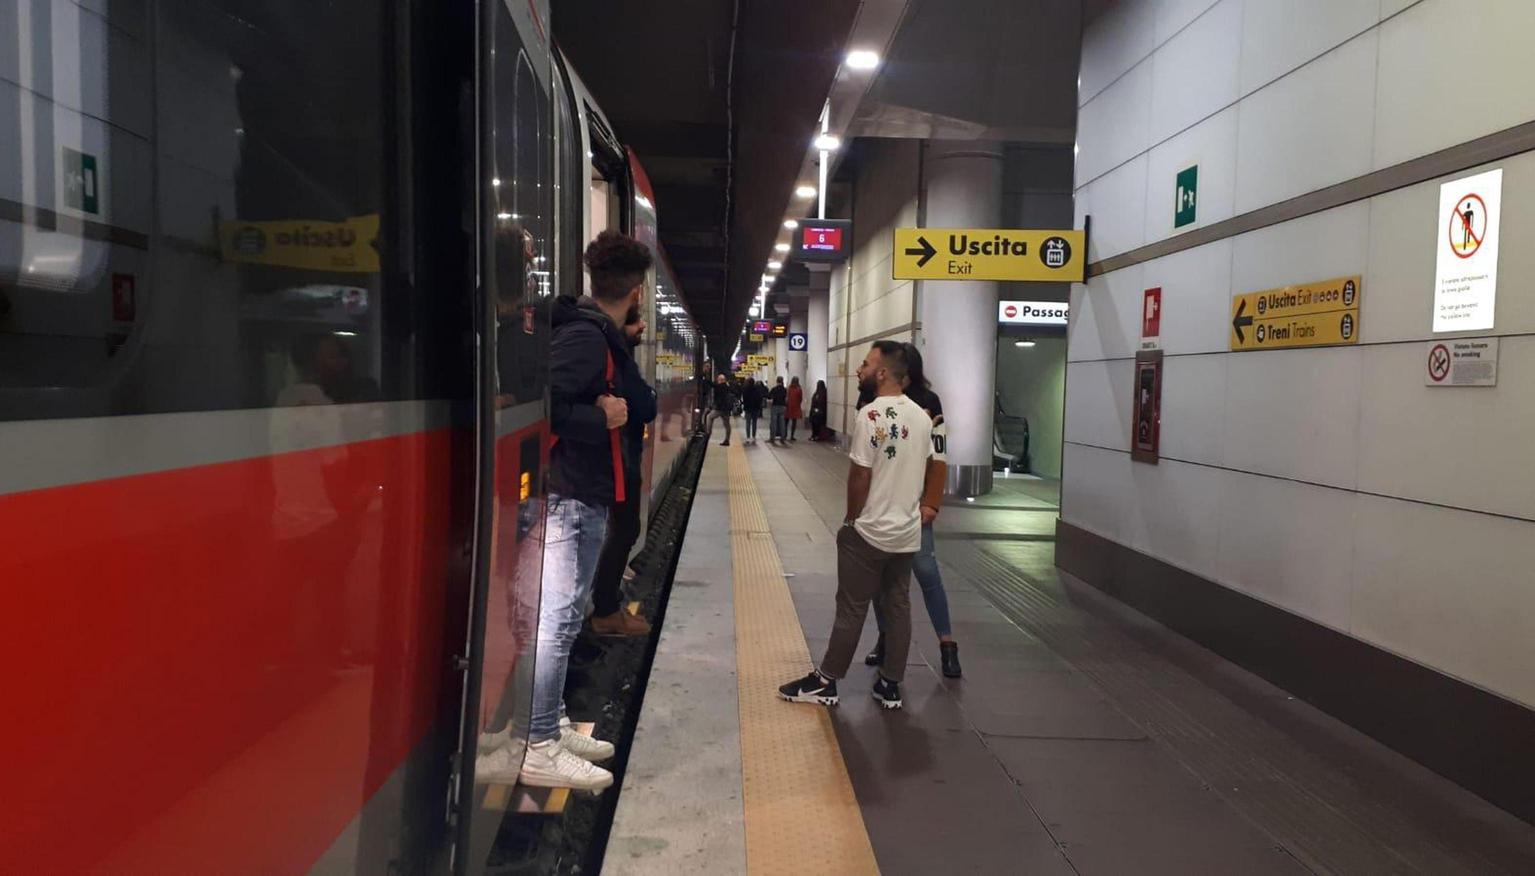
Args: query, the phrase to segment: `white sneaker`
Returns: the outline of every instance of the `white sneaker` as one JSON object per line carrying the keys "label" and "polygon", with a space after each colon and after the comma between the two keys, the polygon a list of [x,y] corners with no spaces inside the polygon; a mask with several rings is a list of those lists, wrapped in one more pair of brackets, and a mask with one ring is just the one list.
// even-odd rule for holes
{"label": "white sneaker", "polygon": [[597,763],[615,756],[616,750],[612,743],[579,733],[567,725],[562,725],[560,742],[563,748],[573,754],[589,762]]}
{"label": "white sneaker", "polygon": [[479,754],[475,760],[474,777],[476,784],[515,784],[519,779],[524,753],[522,741],[519,739],[488,752]]}
{"label": "white sneaker", "polygon": [[558,738],[529,745],[521,768],[520,779],[522,784],[532,787],[560,787],[596,791],[609,787],[615,781],[612,773],[588,762],[566,750]]}

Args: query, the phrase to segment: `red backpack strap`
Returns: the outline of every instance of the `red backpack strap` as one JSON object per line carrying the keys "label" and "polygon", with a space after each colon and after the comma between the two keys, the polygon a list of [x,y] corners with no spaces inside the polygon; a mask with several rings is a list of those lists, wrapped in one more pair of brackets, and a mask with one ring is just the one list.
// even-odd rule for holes
{"label": "red backpack strap", "polygon": [[[610,429],[610,442],[614,482],[614,489],[615,501],[621,503],[626,501],[626,488],[623,463],[620,431],[621,427]],[[611,393],[616,392],[615,379],[615,362],[610,348],[607,352],[606,373],[607,390]]]}

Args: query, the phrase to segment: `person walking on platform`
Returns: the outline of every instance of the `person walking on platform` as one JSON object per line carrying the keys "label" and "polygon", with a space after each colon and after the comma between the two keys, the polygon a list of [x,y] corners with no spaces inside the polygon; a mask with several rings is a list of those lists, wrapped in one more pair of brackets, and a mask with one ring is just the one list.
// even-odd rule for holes
{"label": "person walking on platform", "polygon": [[902,391],[908,368],[906,346],[894,341],[878,341],[870,349],[857,373],[860,385],[871,393],[874,400],[859,410],[851,429],[845,521],[837,537],[838,566],[837,609],[832,635],[820,665],[804,677],[779,687],[780,698],[791,701],[832,705],[838,703],[837,681],[845,676],[854,657],[871,600],[877,604],[885,620],[886,646],[872,696],[885,710],[902,708],[900,687],[909,650],[911,617],[908,591],[913,559],[921,544],[920,503],[932,453],[931,417]]}
{"label": "person walking on platform", "polygon": [[[947,597],[935,553],[934,523],[941,507],[946,477],[946,429],[941,400],[925,377],[921,355],[914,345],[907,343],[908,374],[905,387],[905,394],[926,411],[933,421],[931,437],[933,454],[929,463],[920,509],[922,518],[921,547],[913,561],[913,572],[918,581],[929,618],[939,638],[941,670],[946,678],[960,678],[962,674],[957,645],[953,638]],[[875,647],[865,658],[866,666],[882,665],[885,650],[884,623],[879,605],[875,604],[874,614],[880,634]]]}
{"label": "person walking on platform", "polygon": [[764,399],[764,392],[759,382],[748,378],[742,391],[742,402],[745,421],[745,442],[749,444],[757,444],[758,425],[761,418]]}
{"label": "person walking on platform", "polygon": [[788,441],[797,442],[796,432],[798,423],[803,417],[803,390],[798,377],[793,377],[787,390],[786,401],[786,417],[788,428]]}
{"label": "person walking on platform", "polygon": [[614,775],[594,763],[614,756],[613,744],[575,733],[563,719],[563,696],[571,648],[581,628],[607,530],[610,507],[627,499],[624,428],[630,416],[624,381],[632,366],[630,347],[621,330],[638,311],[652,257],[647,246],[619,232],[605,231],[585,250],[585,261],[591,277],[592,297],[556,299],[552,315],[553,336],[549,352],[549,413],[552,432],[539,618],[535,652],[533,696],[526,753],[519,780],[526,786],[599,790],[612,784]]}
{"label": "person walking on platform", "polygon": [[811,397],[809,413],[809,427],[810,431],[809,440],[818,442],[826,439],[824,434],[826,426],[828,411],[828,394],[826,385],[824,380],[818,380],[816,388]]}
{"label": "person walking on platform", "polygon": [[652,631],[650,623],[626,610],[623,604],[622,587],[630,554],[641,530],[642,462],[644,435],[647,424],[654,421],[658,410],[656,392],[645,381],[632,355],[641,343],[646,324],[637,311],[622,330],[631,352],[622,375],[623,396],[628,406],[628,420],[624,427],[624,454],[625,486],[623,498],[614,502],[610,509],[607,533],[597,565],[593,585],[593,611],[590,623],[594,632],[601,636],[646,636]]}
{"label": "person walking on platform", "polygon": [[776,379],[776,385],[769,391],[769,399],[771,407],[770,436],[770,443],[776,443],[781,445],[785,444],[785,416],[787,408],[787,393],[782,376]]}
{"label": "person walking on platform", "polygon": [[711,410],[705,425],[705,434],[712,437],[715,421],[723,420],[725,427],[725,438],[720,446],[730,446],[733,407],[736,399],[726,375],[722,372],[716,375],[716,381],[712,389]]}

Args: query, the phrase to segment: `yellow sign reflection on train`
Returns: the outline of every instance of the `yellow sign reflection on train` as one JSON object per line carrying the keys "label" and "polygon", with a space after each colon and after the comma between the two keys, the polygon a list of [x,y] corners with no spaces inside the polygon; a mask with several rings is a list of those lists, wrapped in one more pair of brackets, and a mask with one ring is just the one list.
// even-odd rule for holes
{"label": "yellow sign reflection on train", "polygon": [[225,261],[321,271],[352,273],[376,273],[381,270],[377,246],[380,218],[377,213],[346,218],[341,222],[298,220],[253,221],[232,220],[219,223],[220,254]]}

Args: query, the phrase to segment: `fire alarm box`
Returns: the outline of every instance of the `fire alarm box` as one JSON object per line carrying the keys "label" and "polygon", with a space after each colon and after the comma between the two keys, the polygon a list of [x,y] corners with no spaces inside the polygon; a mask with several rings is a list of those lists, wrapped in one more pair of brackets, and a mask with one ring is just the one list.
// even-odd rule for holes
{"label": "fire alarm box", "polygon": [[1160,408],[1162,382],[1163,353],[1159,350],[1137,352],[1135,363],[1135,381],[1132,424],[1131,455],[1133,460],[1157,465],[1159,457]]}

